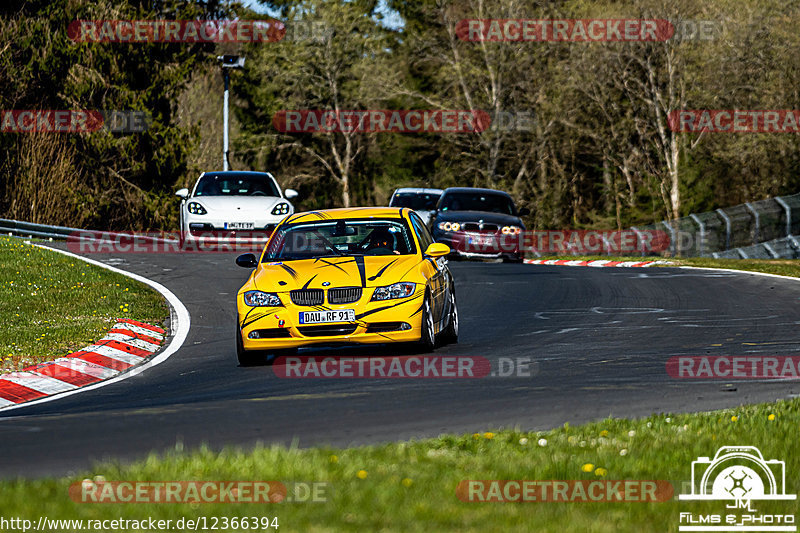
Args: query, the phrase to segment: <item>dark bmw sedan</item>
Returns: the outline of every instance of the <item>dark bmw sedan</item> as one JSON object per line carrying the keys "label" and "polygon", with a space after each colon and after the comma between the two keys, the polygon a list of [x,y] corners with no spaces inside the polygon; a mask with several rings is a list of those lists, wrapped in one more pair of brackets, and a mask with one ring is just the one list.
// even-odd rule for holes
{"label": "dark bmw sedan", "polygon": [[457,187],[446,189],[442,195],[433,214],[431,223],[433,235],[436,241],[446,244],[451,248],[453,256],[486,259],[502,259],[508,261],[523,261],[522,234],[525,228],[520,217],[527,214],[527,210],[518,211],[511,197],[505,192],[490,189]]}

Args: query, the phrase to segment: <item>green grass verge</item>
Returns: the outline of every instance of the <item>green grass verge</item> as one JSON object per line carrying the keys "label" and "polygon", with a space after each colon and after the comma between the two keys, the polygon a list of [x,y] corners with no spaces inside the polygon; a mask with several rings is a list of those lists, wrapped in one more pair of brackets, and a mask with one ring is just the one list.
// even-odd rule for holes
{"label": "green grass verge", "polygon": [[[492,531],[659,532],[678,531],[680,511],[727,514],[722,502],[691,502],[672,500],[660,503],[471,503],[459,501],[455,490],[461,480],[509,479],[514,480],[664,480],[672,482],[677,494],[683,490],[682,482],[690,480],[691,462],[699,456],[712,456],[720,445],[757,445],[766,458],[786,460],[787,493],[800,493],[800,456],[796,449],[796,437],[800,428],[800,400],[792,400],[716,412],[687,415],[656,415],[640,420],[610,419],[577,427],[567,426],[552,431],[527,433],[504,431],[345,449],[264,447],[251,452],[198,450],[190,452],[175,451],[126,466],[103,464],[81,476],[32,481],[1,482],[3,516],[81,519],[213,517],[278,516],[281,531]],[[76,503],[67,496],[70,483],[98,476],[110,481],[235,480],[327,482],[328,501],[320,503],[240,504],[124,504]],[[790,513],[796,511],[796,502],[757,502],[758,512]]]}
{"label": "green grass verge", "polygon": [[22,240],[9,237],[0,237],[0,361],[0,372],[17,369],[42,361],[51,360],[81,348],[102,337],[117,318],[123,317],[160,325],[170,313],[161,295],[148,286],[124,276],[64,255],[26,244]]}

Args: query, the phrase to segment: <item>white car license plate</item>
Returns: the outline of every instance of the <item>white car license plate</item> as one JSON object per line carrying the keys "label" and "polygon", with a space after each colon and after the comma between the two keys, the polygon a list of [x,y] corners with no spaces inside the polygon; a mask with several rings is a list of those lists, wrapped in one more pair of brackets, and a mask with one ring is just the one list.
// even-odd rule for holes
{"label": "white car license plate", "polygon": [[355,311],[352,309],[345,309],[341,310],[321,311],[299,312],[299,324],[313,324],[337,322],[355,321]]}
{"label": "white car license plate", "polygon": [[472,245],[485,246],[491,245],[493,240],[492,237],[484,236],[470,236],[468,239],[468,244]]}
{"label": "white car license plate", "polygon": [[224,229],[233,230],[246,230],[254,228],[254,222],[225,222],[224,225]]}

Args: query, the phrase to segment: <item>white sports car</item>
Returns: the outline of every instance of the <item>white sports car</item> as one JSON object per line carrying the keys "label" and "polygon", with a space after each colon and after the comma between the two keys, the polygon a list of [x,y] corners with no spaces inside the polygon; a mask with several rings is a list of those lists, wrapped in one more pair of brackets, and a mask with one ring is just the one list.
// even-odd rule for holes
{"label": "white sports car", "polygon": [[182,242],[214,239],[225,240],[233,238],[240,242],[251,240],[265,242],[277,224],[287,216],[294,213],[294,206],[288,201],[299,195],[294,189],[287,189],[282,192],[275,179],[269,172],[219,171],[202,173],[191,192],[185,188],[178,190],[175,194],[181,198],[180,219],[180,238]]}

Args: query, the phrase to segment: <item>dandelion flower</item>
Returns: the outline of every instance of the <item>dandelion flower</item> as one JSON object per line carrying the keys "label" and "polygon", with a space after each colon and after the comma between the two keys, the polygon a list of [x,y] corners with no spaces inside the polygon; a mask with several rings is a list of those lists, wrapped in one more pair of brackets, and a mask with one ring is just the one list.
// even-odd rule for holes
{"label": "dandelion flower", "polygon": [[588,473],[593,471],[594,469],[594,465],[590,463],[587,463],[582,466],[582,471]]}
{"label": "dandelion flower", "polygon": [[357,477],[360,479],[366,479],[367,475],[367,471],[363,470],[359,470],[357,474]]}

